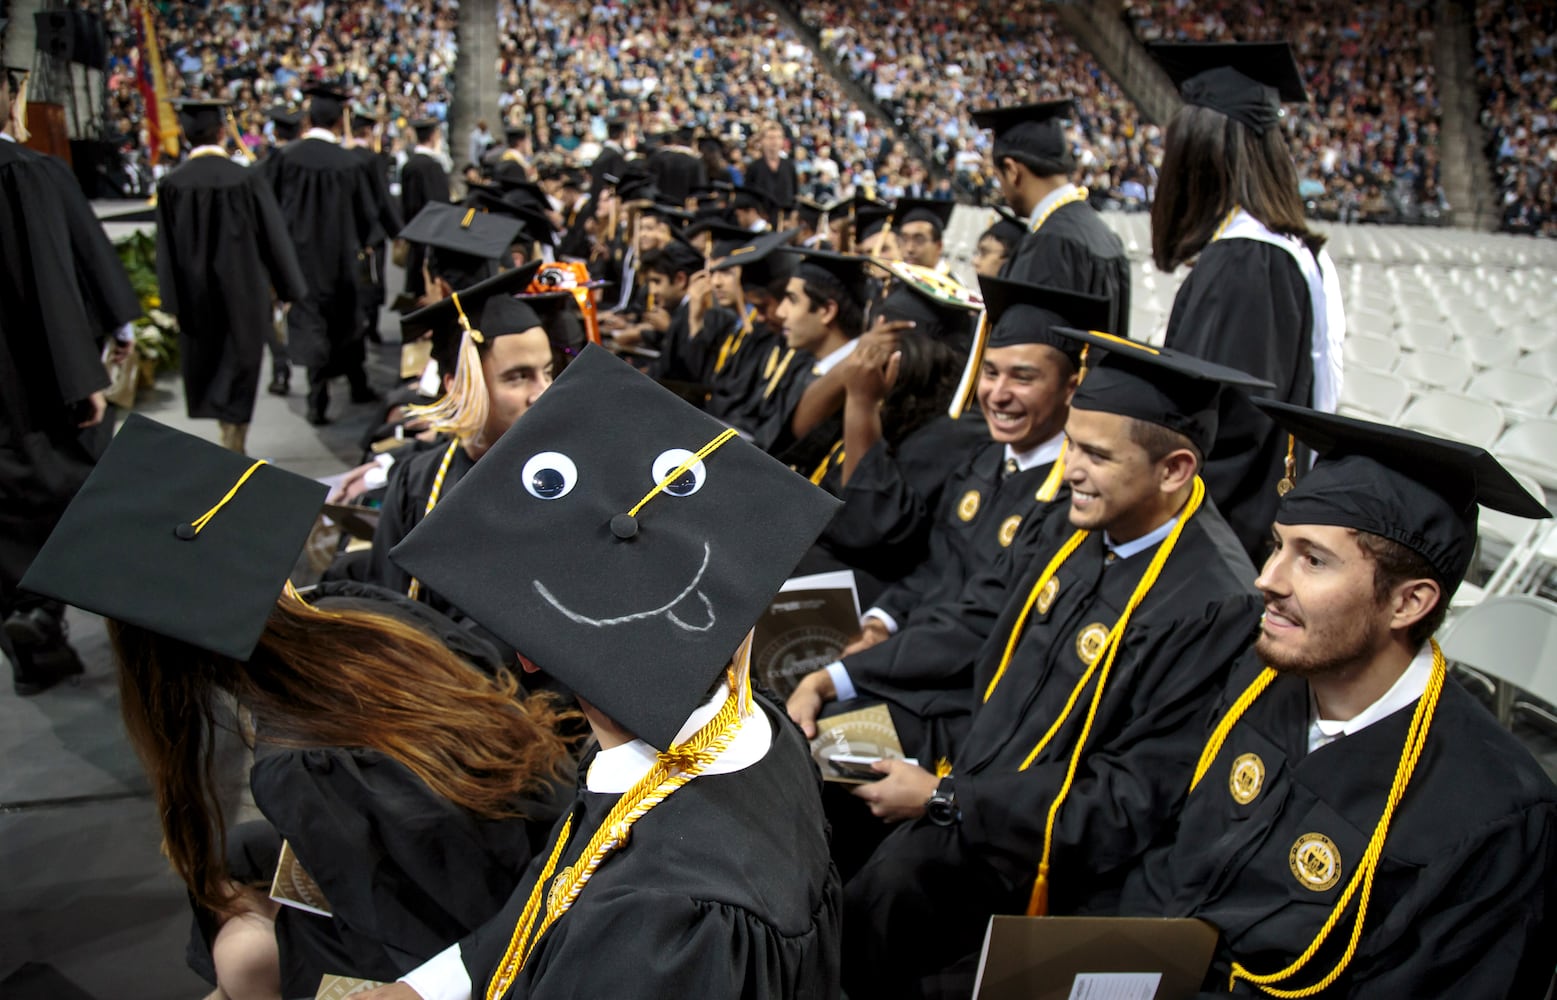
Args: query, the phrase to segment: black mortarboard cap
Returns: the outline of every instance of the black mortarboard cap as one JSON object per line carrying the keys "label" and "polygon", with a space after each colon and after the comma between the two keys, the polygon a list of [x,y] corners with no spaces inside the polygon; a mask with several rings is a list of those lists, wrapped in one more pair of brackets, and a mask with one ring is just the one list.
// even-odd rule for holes
{"label": "black mortarboard cap", "polygon": [[377,118],[369,114],[359,110],[354,109],[351,118],[351,129],[355,132],[373,128],[378,122]]}
{"label": "black mortarboard cap", "polygon": [[695,245],[699,242],[698,238],[706,234],[712,237],[711,258],[723,258],[752,239],[753,235],[750,231],[719,218],[701,221],[695,223],[684,231],[683,235]]}
{"label": "black mortarboard cap", "polygon": [[796,232],[792,230],[780,232],[769,232],[754,237],[747,233],[748,238],[742,244],[731,249],[711,266],[711,271],[720,271],[735,267],[742,268],[741,283],[743,287],[766,287],[778,278],[787,276],[794,263],[791,255],[774,253],[787,245]]}
{"label": "black mortarboard cap", "polygon": [[1073,101],[1069,98],[1028,104],[990,108],[972,112],[971,117],[977,127],[991,130],[994,134],[993,154],[995,158],[1014,156],[1027,160],[1033,168],[1047,175],[1068,174],[1075,169],[1075,159],[1063,127],[1063,121],[1073,113]]}
{"label": "black mortarboard cap", "polygon": [[[663,751],[705,697],[779,587],[837,509],[837,501],[597,345],[589,345],[515,426],[504,434],[461,483],[392,551],[393,560],[628,731]],[[648,495],[688,459],[707,450],[700,462],[657,495]]]}
{"label": "black mortarboard cap", "polygon": [[942,234],[949,224],[955,205],[954,201],[902,198],[897,201],[891,213],[894,228],[900,229],[904,224],[914,222],[926,222],[932,225],[937,234]]}
{"label": "black mortarboard cap", "polygon": [[784,251],[799,258],[794,276],[806,281],[820,274],[837,282],[852,295],[856,305],[863,309],[869,294],[866,268],[873,265],[869,257],[855,255],[848,255],[831,251],[787,247]]}
{"label": "black mortarboard cap", "polygon": [[[459,312],[463,310],[467,318],[486,340],[510,334],[517,334],[541,325],[536,313],[521,300],[511,298],[526,291],[544,262],[536,260],[519,267],[503,271],[457,292],[458,303],[452,296],[405,315],[401,320],[402,341],[415,339],[430,330],[437,340],[450,337],[457,339],[462,329],[458,321]],[[519,308],[509,308],[509,301]]]}
{"label": "black mortarboard cap", "polygon": [[674,236],[671,241],[659,250],[667,265],[675,272],[695,273],[703,268],[705,260],[701,252],[695,247],[678,236]]}
{"label": "black mortarboard cap", "polygon": [[529,137],[529,130],[526,126],[509,124],[504,127],[504,137],[509,144]]}
{"label": "black mortarboard cap", "polygon": [[409,242],[422,244],[480,259],[498,260],[506,254],[524,227],[524,222],[507,215],[439,203],[427,204],[397,235]]}
{"label": "black mortarboard cap", "polygon": [[349,95],[338,85],[331,83],[319,83],[303,88],[302,93],[310,99],[310,107],[326,108],[338,111],[350,100]]}
{"label": "black mortarboard cap", "polygon": [[1148,46],[1148,52],[1163,67],[1187,103],[1217,110],[1260,134],[1280,120],[1282,103],[1308,103],[1308,96],[1290,43],[1279,42],[1199,43],[1155,43]]}
{"label": "black mortarboard cap", "polygon": [[1109,298],[1054,287],[981,276],[979,282],[990,330],[987,347],[996,348],[1024,344],[1041,344],[1055,348],[1067,356],[1075,366],[1080,367],[1081,342],[1057,332],[1060,328],[1076,328],[1109,332],[1111,307]]}
{"label": "black mortarboard cap", "polygon": [[419,138],[440,128],[442,123],[438,118],[427,117],[429,118],[416,119],[409,122],[409,127],[416,132]]}
{"label": "black mortarboard cap", "polygon": [[464,203],[466,207],[474,206],[486,212],[502,215],[519,221],[522,227],[515,241],[521,240],[550,242],[555,230],[546,212],[522,192],[502,192],[494,186],[471,185],[469,194]]}
{"label": "black mortarboard cap", "polygon": [[855,227],[855,239],[856,243],[869,239],[882,231],[890,219],[893,210],[889,205],[860,198],[855,198],[854,203],[853,215]]}
{"label": "black mortarboard cap", "polygon": [[749,208],[770,216],[779,208],[778,202],[767,191],[757,188],[745,186],[735,188],[731,209]]}
{"label": "black mortarboard cap", "polygon": [[691,213],[674,206],[657,203],[644,209],[642,214],[647,217],[651,216],[663,220],[674,229],[684,226],[691,222],[694,217]]}
{"label": "black mortarboard cap", "polygon": [[1167,347],[1160,348],[1097,331],[1066,329],[1061,333],[1106,352],[1099,360],[1095,351],[1089,352],[1088,371],[1072,399],[1072,408],[1118,414],[1161,426],[1186,436],[1206,456],[1217,436],[1219,395],[1225,386],[1248,390],[1270,390],[1275,387],[1265,380]]}
{"label": "black mortarboard cap", "polygon": [[815,230],[820,224],[821,217],[827,210],[821,205],[809,199],[799,198],[796,202],[796,210],[799,218],[808,226]]}
{"label": "black mortarboard cap", "polygon": [[182,99],[171,102],[177,112],[180,125],[185,133],[203,133],[223,126],[227,109],[232,102],[225,100],[204,100]]}
{"label": "black mortarboard cap", "polygon": [[131,412],[22,579],[21,588],[239,660],[249,659],[323,504],[328,489],[321,483],[251,459]]}
{"label": "black mortarboard cap", "polygon": [[1278,503],[1276,521],[1286,525],[1327,525],[1351,528],[1393,540],[1424,557],[1451,591],[1460,584],[1473,556],[1477,535],[1478,505],[1521,517],[1536,519],[1551,515],[1493,456],[1480,447],[1391,426],[1321,412],[1259,398],[1254,403],[1318,456],[1315,464]]}

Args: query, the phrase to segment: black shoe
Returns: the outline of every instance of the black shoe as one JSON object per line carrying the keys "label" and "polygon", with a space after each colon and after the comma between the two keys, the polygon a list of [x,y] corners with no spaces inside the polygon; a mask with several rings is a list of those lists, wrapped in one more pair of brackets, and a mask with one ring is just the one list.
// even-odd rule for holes
{"label": "black shoe", "polygon": [[43,607],[35,607],[25,610],[13,612],[4,622],[5,633],[18,647],[40,647],[63,641],[64,632],[63,621]]}
{"label": "black shoe", "polygon": [[278,396],[285,396],[289,394],[290,382],[290,376],[289,371],[277,369],[274,373],[267,390],[270,394]]}
{"label": "black shoe", "polygon": [[328,425],[331,421],[326,412],[323,408],[318,408],[310,407],[307,412],[306,419],[311,425],[318,426]]}
{"label": "black shoe", "polygon": [[350,399],[352,403],[357,404],[379,403],[383,401],[383,396],[368,384],[365,383],[351,387]]}
{"label": "black shoe", "polygon": [[17,652],[23,661],[13,665],[13,689],[18,696],[26,697],[34,695],[53,687],[66,679],[84,674],[84,667],[73,648],[61,641],[45,648]]}

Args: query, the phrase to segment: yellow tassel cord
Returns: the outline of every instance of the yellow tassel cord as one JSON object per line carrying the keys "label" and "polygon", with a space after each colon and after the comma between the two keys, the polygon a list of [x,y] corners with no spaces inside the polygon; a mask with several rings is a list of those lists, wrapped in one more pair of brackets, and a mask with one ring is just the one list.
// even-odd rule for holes
{"label": "yellow tassel cord", "polygon": [[739,328],[727,336],[721,346],[716,360],[715,369],[716,374],[722,371],[726,364],[738,354],[754,324],[756,312],[755,306],[747,306],[743,320]]}
{"label": "yellow tassel cord", "polygon": [[196,535],[202,530],[227,503],[231,501],[240,489],[261,466],[267,464],[265,460],[257,460],[250,466],[219,501],[211,508],[198,518],[190,523]]}
{"label": "yellow tassel cord", "polygon": [[460,442],[476,442],[485,429],[489,413],[489,400],[478,347],[485,341],[481,332],[472,327],[459,299],[457,292],[451,298],[463,329],[452,387],[441,399],[429,405],[406,407],[409,418],[425,420],[432,430],[453,435]]}
{"label": "yellow tassel cord", "polygon": [[[432,513],[440,499],[447,475],[461,441],[457,439],[450,443],[439,466],[424,509],[424,518]],[[422,587],[418,579],[413,578],[408,588],[407,595],[412,600],[419,599]]]}
{"label": "yellow tassel cord", "polygon": [[[1130,618],[1154,585],[1166,561],[1173,551],[1187,523],[1203,503],[1205,492],[1204,482],[1197,475],[1190,497],[1175,526],[1158,549],[1120,617],[1108,634],[1104,644],[1074,687],[1060,714],[1018,768],[1023,772],[1030,767],[1066,722],[1095,674],[1097,682],[1080,734],[1072,750],[1065,777],[1049,809],[1038,870],[1029,902],[1028,915],[1038,916],[1047,914],[1048,880],[1054,828],[1060,810],[1069,794],[1115,659]],[[984,700],[988,702],[1002,678],[1024,629],[1028,614],[1051,578],[1087,536],[1088,532],[1078,531],[1048,564],[1029,597],[1010,635],[999,667],[986,691]]]}
{"label": "yellow tassel cord", "polygon": [[727,428],[695,453],[660,481],[633,507],[627,513],[635,518],[645,505],[672,483],[684,475],[700,462],[711,455],[722,446],[738,436],[738,432],[732,428]]}
{"label": "yellow tassel cord", "polygon": [[[1358,867],[1324,925],[1301,955],[1284,969],[1268,974],[1252,973],[1240,963],[1234,961],[1229,979],[1230,991],[1241,978],[1272,996],[1291,1000],[1313,996],[1331,987],[1340,977],[1356,954],[1367,914],[1371,890],[1394,813],[1404,795],[1424,748],[1446,675],[1445,659],[1436,640],[1430,640],[1433,657],[1429,682],[1417,704],[1385,806]],[[1353,897],[1359,896],[1357,913],[1346,949],[1336,965],[1323,978],[1308,987],[1280,988],[1276,985],[1294,978],[1315,956],[1341,921]],[[1214,761],[1232,728],[1277,675],[1268,667],[1243,692],[1213,732],[1201,756],[1191,787],[1192,792]]]}
{"label": "yellow tassel cord", "polygon": [[960,418],[968,406],[974,399],[990,332],[987,311],[981,311],[972,343],[967,365],[948,409],[948,416],[954,419]]}
{"label": "yellow tassel cord", "polygon": [[[526,903],[497,972],[486,989],[486,1000],[496,1000],[505,995],[528,961],[536,944],[553,924],[568,911],[604,860],[629,841],[633,824],[712,764],[728,747],[741,725],[742,706],[750,704],[750,691],[733,668],[726,673],[730,692],[718,714],[684,743],[677,744],[657,756],[655,767],[617,802],[580,854],[580,860],[562,871],[548,893],[544,891],[571,834],[571,818],[564,824],[555,846]],[[545,892],[544,917],[540,913]]]}
{"label": "yellow tassel cord", "polygon": [[840,439],[830,450],[827,455],[811,474],[808,478],[813,485],[820,485],[833,464],[842,464],[845,458],[844,442]]}
{"label": "yellow tassel cord", "polygon": [[1064,206],[1072,203],[1085,201],[1089,196],[1089,190],[1085,187],[1079,187],[1068,195],[1056,201],[1042,215],[1031,221],[1028,228],[1028,232],[1037,232],[1054,212]]}

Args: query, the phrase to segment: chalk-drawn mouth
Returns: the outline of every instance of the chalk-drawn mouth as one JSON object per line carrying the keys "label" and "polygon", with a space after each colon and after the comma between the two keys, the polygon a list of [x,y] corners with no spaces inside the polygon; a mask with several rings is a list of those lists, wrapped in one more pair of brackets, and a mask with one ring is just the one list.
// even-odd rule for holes
{"label": "chalk-drawn mouth", "polygon": [[[710,562],[711,550],[709,543],[705,542],[702,563],[691,582],[671,601],[655,609],[611,618],[594,618],[570,609],[558,600],[543,583],[537,580],[532,583],[538,594],[567,618],[577,623],[597,627],[613,626],[650,619],[662,615],[675,626],[688,632],[706,632],[715,625],[715,615],[711,602],[698,588]],[[698,625],[691,624],[675,612],[675,607],[693,596],[702,606],[707,619],[706,624]]]}

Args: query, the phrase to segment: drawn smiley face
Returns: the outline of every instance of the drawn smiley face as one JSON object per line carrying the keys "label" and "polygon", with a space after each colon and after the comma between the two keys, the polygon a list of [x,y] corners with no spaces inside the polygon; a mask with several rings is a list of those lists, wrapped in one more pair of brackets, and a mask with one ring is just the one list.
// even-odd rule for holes
{"label": "drawn smiley face", "polygon": [[391,554],[398,565],[640,737],[669,740],[706,693],[798,560],[836,510],[836,501],[702,413],[598,347],[589,347]]}

